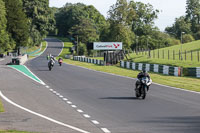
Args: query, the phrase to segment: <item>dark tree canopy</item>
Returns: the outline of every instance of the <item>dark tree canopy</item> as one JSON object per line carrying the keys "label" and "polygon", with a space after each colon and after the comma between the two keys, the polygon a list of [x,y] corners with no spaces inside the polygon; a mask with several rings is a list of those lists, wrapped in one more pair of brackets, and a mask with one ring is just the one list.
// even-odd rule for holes
{"label": "dark tree canopy", "polygon": [[10,44],[9,37],[8,33],[6,29],[7,27],[7,22],[6,13],[5,2],[4,4],[3,0],[0,0],[0,52],[2,52],[6,50],[7,49],[11,49],[12,47]]}
{"label": "dark tree canopy", "polygon": [[29,30],[28,19],[26,17],[25,13],[23,11],[22,1],[20,0],[7,0],[5,1],[7,16],[7,30],[13,39],[16,43],[16,48],[18,48],[22,46],[27,46],[28,42],[29,34]]}
{"label": "dark tree canopy", "polygon": [[50,31],[54,30],[55,22],[53,11],[49,8],[49,0],[23,0],[23,6],[26,14],[29,19],[30,27],[30,35],[32,39],[32,44],[35,45],[39,45],[41,41],[48,33],[48,31]]}

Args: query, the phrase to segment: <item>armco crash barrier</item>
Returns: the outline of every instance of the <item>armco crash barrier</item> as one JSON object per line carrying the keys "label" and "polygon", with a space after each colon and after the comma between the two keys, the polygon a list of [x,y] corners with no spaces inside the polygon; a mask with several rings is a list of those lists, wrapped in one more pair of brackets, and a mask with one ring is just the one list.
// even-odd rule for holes
{"label": "armco crash barrier", "polygon": [[103,65],[101,66],[105,65],[104,61],[102,60],[93,59],[85,57],[86,56],[75,56],[74,55],[73,60],[84,62],[91,63],[99,65]]}
{"label": "armco crash barrier", "polygon": [[196,77],[200,78],[200,67],[196,67],[192,68],[184,68],[183,71],[185,76],[189,76]]}
{"label": "armco crash barrier", "polygon": [[140,71],[144,70],[152,72],[161,73],[167,75],[177,76],[181,76],[181,68],[179,67],[165,66],[167,65],[152,64],[138,63],[130,62],[120,61],[120,66],[124,68],[136,70],[140,70]]}
{"label": "armco crash barrier", "polygon": [[[152,64],[138,63],[130,62],[120,61],[120,67],[127,68],[127,69],[140,70],[145,70],[147,71],[159,73],[167,75],[176,76],[183,76],[181,75],[188,76],[196,77],[200,78],[200,67],[192,68],[185,68],[169,66],[156,64]],[[74,55],[73,60],[84,62],[96,64],[101,65],[105,65],[105,64],[103,60],[91,59],[84,56],[75,56]]]}

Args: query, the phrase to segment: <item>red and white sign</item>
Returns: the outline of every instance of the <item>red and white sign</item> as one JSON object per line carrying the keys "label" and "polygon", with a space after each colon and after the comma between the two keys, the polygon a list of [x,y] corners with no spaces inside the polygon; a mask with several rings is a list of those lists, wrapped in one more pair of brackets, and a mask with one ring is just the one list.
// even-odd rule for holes
{"label": "red and white sign", "polygon": [[93,49],[96,50],[122,50],[122,42],[94,42],[93,45]]}

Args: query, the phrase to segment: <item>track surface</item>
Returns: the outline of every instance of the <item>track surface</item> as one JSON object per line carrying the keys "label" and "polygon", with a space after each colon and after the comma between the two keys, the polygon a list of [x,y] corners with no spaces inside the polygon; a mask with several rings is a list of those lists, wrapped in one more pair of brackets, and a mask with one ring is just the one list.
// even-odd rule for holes
{"label": "track surface", "polygon": [[[64,64],[61,68],[57,63],[51,71],[48,71],[46,56],[48,52],[55,56],[59,54],[62,48],[62,43],[54,39],[47,39],[48,43],[48,47],[44,53],[39,57],[32,60],[26,64],[28,68],[49,86],[65,97],[66,97],[92,117],[100,122],[102,127],[109,129],[113,133],[200,133],[200,94],[178,90],[153,84],[150,88],[150,90],[145,100],[139,100],[135,98],[133,88],[135,81],[132,79],[116,76],[89,70],[75,66]],[[57,108],[57,113],[64,109]]]}

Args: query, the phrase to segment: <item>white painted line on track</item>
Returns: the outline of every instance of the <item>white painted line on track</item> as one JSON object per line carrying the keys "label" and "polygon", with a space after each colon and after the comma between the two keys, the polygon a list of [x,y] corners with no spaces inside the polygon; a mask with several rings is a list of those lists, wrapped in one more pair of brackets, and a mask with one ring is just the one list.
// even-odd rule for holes
{"label": "white painted line on track", "polygon": [[193,93],[200,94],[200,92],[198,92],[190,90],[180,89],[182,88],[171,87],[169,86],[156,83],[152,83],[154,84],[165,87],[168,87],[173,89],[178,90],[189,92]]}
{"label": "white painted line on track", "polygon": [[66,102],[69,104],[72,104],[72,102],[70,101]]}
{"label": "white painted line on track", "polygon": [[83,114],[84,117],[89,118],[91,117],[87,114]]}
{"label": "white painted line on track", "polygon": [[55,91],[53,89],[49,89],[51,91]]}
{"label": "white painted line on track", "polygon": [[45,50],[46,52],[46,50],[48,46],[48,42],[46,40],[46,45],[45,49],[43,50],[41,54],[29,60],[32,60],[41,56],[44,52]]}
{"label": "white painted line on track", "polygon": [[75,105],[71,105],[73,108],[77,108],[77,106]]}
{"label": "white painted line on track", "polygon": [[106,128],[101,128],[102,131],[106,133],[112,133]]}
{"label": "white painted line on track", "polygon": [[65,101],[69,100],[67,98],[63,98],[64,102]]}
{"label": "white painted line on track", "polygon": [[0,90],[0,95],[4,100],[13,105],[25,111],[40,117],[52,122],[63,126],[66,127],[67,127],[71,129],[75,130],[82,133],[89,133],[89,132],[73,126],[63,123],[48,117],[43,115],[30,110],[19,105],[13,102],[5,96],[3,95],[1,91]]}
{"label": "white painted line on track", "polygon": [[41,82],[42,85],[46,85],[44,82],[33,73],[24,65],[25,68],[33,75],[38,79],[40,80],[39,84]]}
{"label": "white painted line on track", "polygon": [[16,70],[21,73],[25,76],[43,85],[44,85],[46,84],[35,75],[24,65],[23,66],[33,75],[41,81],[41,82],[38,81],[30,76],[27,75],[23,72],[15,68],[8,65],[7,67],[9,67]]}
{"label": "white painted line on track", "polygon": [[63,98],[63,96],[61,95],[58,97]]}
{"label": "white painted line on track", "polygon": [[[63,44],[61,52],[57,55],[59,56],[62,52],[64,47],[64,44],[61,40],[62,46]],[[61,41],[58,39],[57,39],[57,40]]]}
{"label": "white painted line on track", "polygon": [[54,91],[52,92],[56,94],[58,92]]}
{"label": "white painted line on track", "polygon": [[61,93],[56,93],[57,96],[61,95],[59,94]]}
{"label": "white painted line on track", "polygon": [[80,113],[83,113],[83,111],[79,109],[76,110]]}
{"label": "white painted line on track", "polygon": [[98,121],[94,120],[92,120],[93,123],[97,125],[100,124]]}
{"label": "white painted line on track", "polygon": [[46,86],[46,88],[49,88],[49,86]]}

